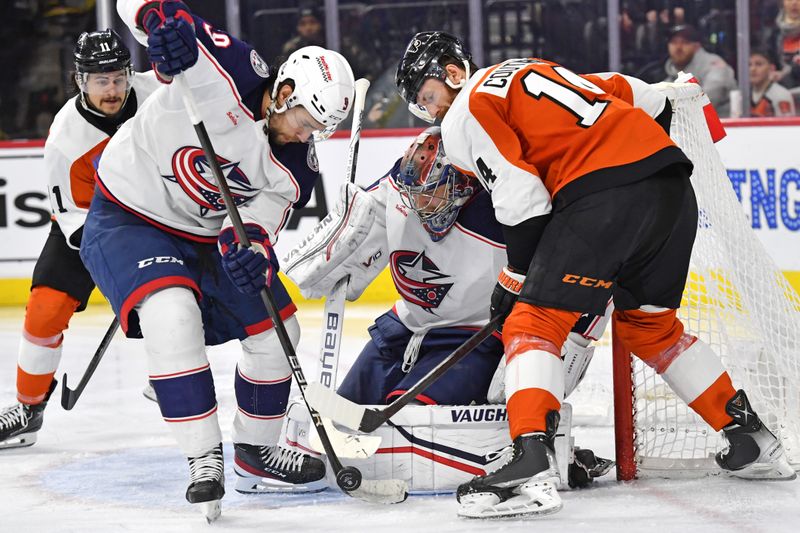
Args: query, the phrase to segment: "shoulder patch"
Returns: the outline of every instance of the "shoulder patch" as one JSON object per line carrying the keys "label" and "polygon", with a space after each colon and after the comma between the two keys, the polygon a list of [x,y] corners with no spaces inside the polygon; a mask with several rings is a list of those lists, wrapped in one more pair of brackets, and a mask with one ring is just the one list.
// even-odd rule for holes
{"label": "shoulder patch", "polygon": [[250,59],[252,67],[256,74],[263,78],[268,78],[269,74],[269,68],[266,62],[265,62],[254,48],[250,53]]}
{"label": "shoulder patch", "polygon": [[307,163],[310,169],[315,172],[319,172],[319,165],[318,158],[316,152],[315,146],[313,142],[309,144],[309,148],[307,154]]}

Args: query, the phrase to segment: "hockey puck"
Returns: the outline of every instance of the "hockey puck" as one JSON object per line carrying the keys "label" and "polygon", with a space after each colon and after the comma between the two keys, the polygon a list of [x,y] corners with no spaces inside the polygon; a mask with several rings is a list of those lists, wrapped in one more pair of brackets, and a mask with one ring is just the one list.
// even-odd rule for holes
{"label": "hockey puck", "polygon": [[342,468],[336,475],[336,480],[339,487],[343,490],[348,492],[356,490],[360,487],[362,479],[362,474],[357,468],[350,466]]}

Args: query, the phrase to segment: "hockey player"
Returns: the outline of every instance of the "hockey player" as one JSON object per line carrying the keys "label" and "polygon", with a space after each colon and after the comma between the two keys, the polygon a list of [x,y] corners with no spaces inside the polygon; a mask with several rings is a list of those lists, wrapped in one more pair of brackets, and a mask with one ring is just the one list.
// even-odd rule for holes
{"label": "hockey player", "polygon": [[[489,320],[487,305],[498,273],[507,261],[501,225],[495,219],[489,194],[474,179],[453,168],[445,154],[439,127],[431,127],[420,133],[390,171],[364,191],[351,183],[342,186],[340,203],[283,261],[286,273],[308,298],[327,296],[339,280],[349,275],[347,298],[354,301],[387,265],[401,298],[369,328],[370,338],[337,391],[342,396],[361,405],[387,404],[413,386]],[[454,442],[447,452],[431,447],[424,439],[412,442],[431,456],[449,452],[449,461],[432,476],[426,475],[424,466],[409,467],[405,447],[397,442],[410,437],[402,429],[397,437],[385,436],[394,443],[372,461],[387,464],[391,478],[412,472],[410,490],[452,491],[464,479],[465,465],[477,457],[494,455],[507,444],[504,414],[479,427],[450,423],[437,428],[432,415],[425,413],[426,432],[437,432],[437,442],[448,439]],[[417,404],[451,406],[487,405],[487,392],[503,353],[500,331],[496,332],[416,398]],[[567,396],[576,386],[591,359],[590,336],[604,330],[605,319],[581,321],[563,345],[568,371]],[[582,450],[580,460],[572,466],[571,485],[588,484],[598,464],[590,450]],[[603,468],[610,468],[610,462],[601,459]],[[288,440],[295,441],[295,434],[288,434]]]}
{"label": "hockey player", "polygon": [[730,445],[715,458],[722,469],[742,477],[794,477],[780,444],[753,412],[744,392],[735,390],[719,359],[706,344],[686,332],[676,316],[686,278],[697,222],[697,206],[689,179],[693,165],[668,136],[671,108],[665,97],[637,79],[615,74],[580,76],[553,62],[532,58],[512,59],[479,71],[458,39],[443,32],[422,32],[410,40],[395,77],[400,92],[417,115],[442,122],[442,136],[451,162],[466,174],[475,176],[491,194],[496,217],[503,226],[508,259],[491,298],[491,314],[507,316],[502,334],[507,362],[506,396],[515,455],[499,470],[458,487],[459,514],[469,517],[548,514],[562,508],[554,483],[555,465],[551,447],[564,385],[560,347],[581,312],[600,313],[613,294],[617,332],[627,347],[660,374],[676,393],[717,431],[722,430]]}
{"label": "hockey player", "polygon": [[[328,134],[350,113],[355,85],[348,62],[339,54],[315,46],[294,52],[274,75],[254,49],[191,13],[180,1],[119,0],[118,13],[147,51],[160,79],[166,83],[109,144],[98,169],[96,194],[88,216],[81,255],[96,282],[108,297],[128,337],[143,337],[151,380],[163,416],[189,462],[190,482],[186,495],[188,502],[199,503],[210,520],[218,516],[224,489],[222,449],[214,384],[204,347],[239,338],[242,350],[234,382],[238,407],[233,426],[237,490],[250,493],[271,490],[314,490],[325,474],[320,460],[276,446],[291,384],[291,370],[258,292],[269,284],[294,343],[300,334],[293,303],[276,275],[278,264],[271,247],[293,208],[305,204],[319,175],[311,136]],[[239,247],[218,189],[175,84],[169,85],[174,75],[183,75],[191,88],[253,245],[249,250]]]}
{"label": "hockey player", "polygon": [[78,250],[85,219],[94,190],[95,166],[107,143],[123,122],[132,117],[142,102],[159,84],[152,75],[140,74],[135,76],[131,68],[131,54],[113,29],[81,34],[74,50],[75,81],[80,93],[68,100],[56,115],[44,147],[44,159],[53,214],[50,233],[34,269],[31,292],[28,301],[17,366],[17,404],[0,411],[0,448],[34,445],[43,421],[43,412],[56,384],[54,377],[61,355],[64,333],[73,314],[85,308],[94,283],[80,259]]}

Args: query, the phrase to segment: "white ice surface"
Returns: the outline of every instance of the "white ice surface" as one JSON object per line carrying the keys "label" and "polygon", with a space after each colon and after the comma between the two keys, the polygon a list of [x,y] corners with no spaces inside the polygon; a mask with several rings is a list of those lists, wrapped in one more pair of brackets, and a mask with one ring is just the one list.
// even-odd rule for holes
{"label": "white ice surface", "polygon": [[[533,521],[468,521],[455,517],[456,502],[452,495],[411,497],[407,502],[392,506],[374,506],[330,490],[314,495],[242,495],[235,492],[229,432],[234,409],[233,372],[238,349],[236,342],[209,350],[220,406],[219,415],[225,437],[227,491],[221,519],[210,527],[184,499],[188,468],[162,422],[157,406],[140,394],[146,382],[145,360],[141,343],[118,335],[77,405],[69,413],[60,408],[60,389],[45,413],[45,424],[34,447],[0,451],[0,533],[34,532],[136,532],[161,533],[207,531],[299,532],[312,531],[349,532],[397,531],[412,532],[521,531],[661,532],[665,531],[800,532],[800,482],[749,482],[718,478],[685,481],[648,480],[619,485],[610,474],[590,490],[562,493],[565,508],[558,514]],[[67,334],[62,362],[57,375],[67,372],[74,388],[111,319],[109,312],[101,307],[76,315]],[[22,308],[0,308],[0,406],[13,403],[17,344],[23,316]],[[348,306],[341,376],[366,340],[366,326],[382,309]],[[315,376],[321,309],[312,307],[299,312],[304,334],[298,351],[307,377]],[[578,445],[594,449],[600,456],[613,457],[613,430],[608,427],[579,427],[574,430]],[[602,370],[605,360],[594,361],[594,366]]]}

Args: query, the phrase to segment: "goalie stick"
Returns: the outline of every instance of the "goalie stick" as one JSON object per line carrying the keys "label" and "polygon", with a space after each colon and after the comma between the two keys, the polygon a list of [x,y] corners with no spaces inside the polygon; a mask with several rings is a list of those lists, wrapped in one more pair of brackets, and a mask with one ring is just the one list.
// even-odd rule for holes
{"label": "goalie stick", "polygon": [[382,409],[367,408],[342,397],[318,383],[310,383],[306,391],[305,396],[310,404],[316,408],[319,413],[349,428],[367,433],[372,432],[387,421],[419,394],[424,392],[429,386],[472,351],[496,330],[499,317],[494,317],[484,326],[429,372],[414,385],[388,406]]}
{"label": "goalie stick", "polygon": [[111,342],[119,326],[119,319],[115,316],[112,322],[109,326],[102,340],[77,386],[74,390],[70,389],[67,385],[67,375],[65,372],[62,379],[62,388],[61,405],[66,410],[71,410],[74,406],[88,383],[103,356]]}
{"label": "goalie stick", "polygon": [[[346,294],[349,276],[347,276],[335,284],[325,302],[321,338],[319,382],[332,390],[336,389],[338,367],[341,345]],[[329,419],[324,418],[323,422],[336,451],[341,457],[354,458],[365,458],[375,454],[382,439],[376,436],[354,435],[341,432],[335,428]],[[352,184],[355,180],[365,97],[369,84],[369,80],[361,79],[356,82],[356,95],[354,105],[347,165],[347,181]],[[310,446],[317,451],[324,451],[318,433],[311,431],[309,437]],[[347,209],[348,197],[345,195],[345,213]]]}
{"label": "goalie stick", "polygon": [[[347,494],[369,502],[382,503],[396,503],[404,501],[407,496],[407,488],[405,482],[398,480],[365,480],[358,469],[352,466],[344,467],[336,455],[320,416],[309,404],[305,396],[307,382],[270,289],[265,286],[260,290],[260,296],[272,320],[279,340],[301,393],[335,474],[337,485]],[[205,126],[200,116],[190,88],[184,74],[180,73],[174,78],[182,97],[189,118],[192,123],[222,197],[236,235],[242,246],[250,248],[250,241],[245,230],[238,209],[233,201],[228,184],[221,169]],[[355,85],[357,98],[359,83]],[[364,99],[363,90],[360,98]]]}

